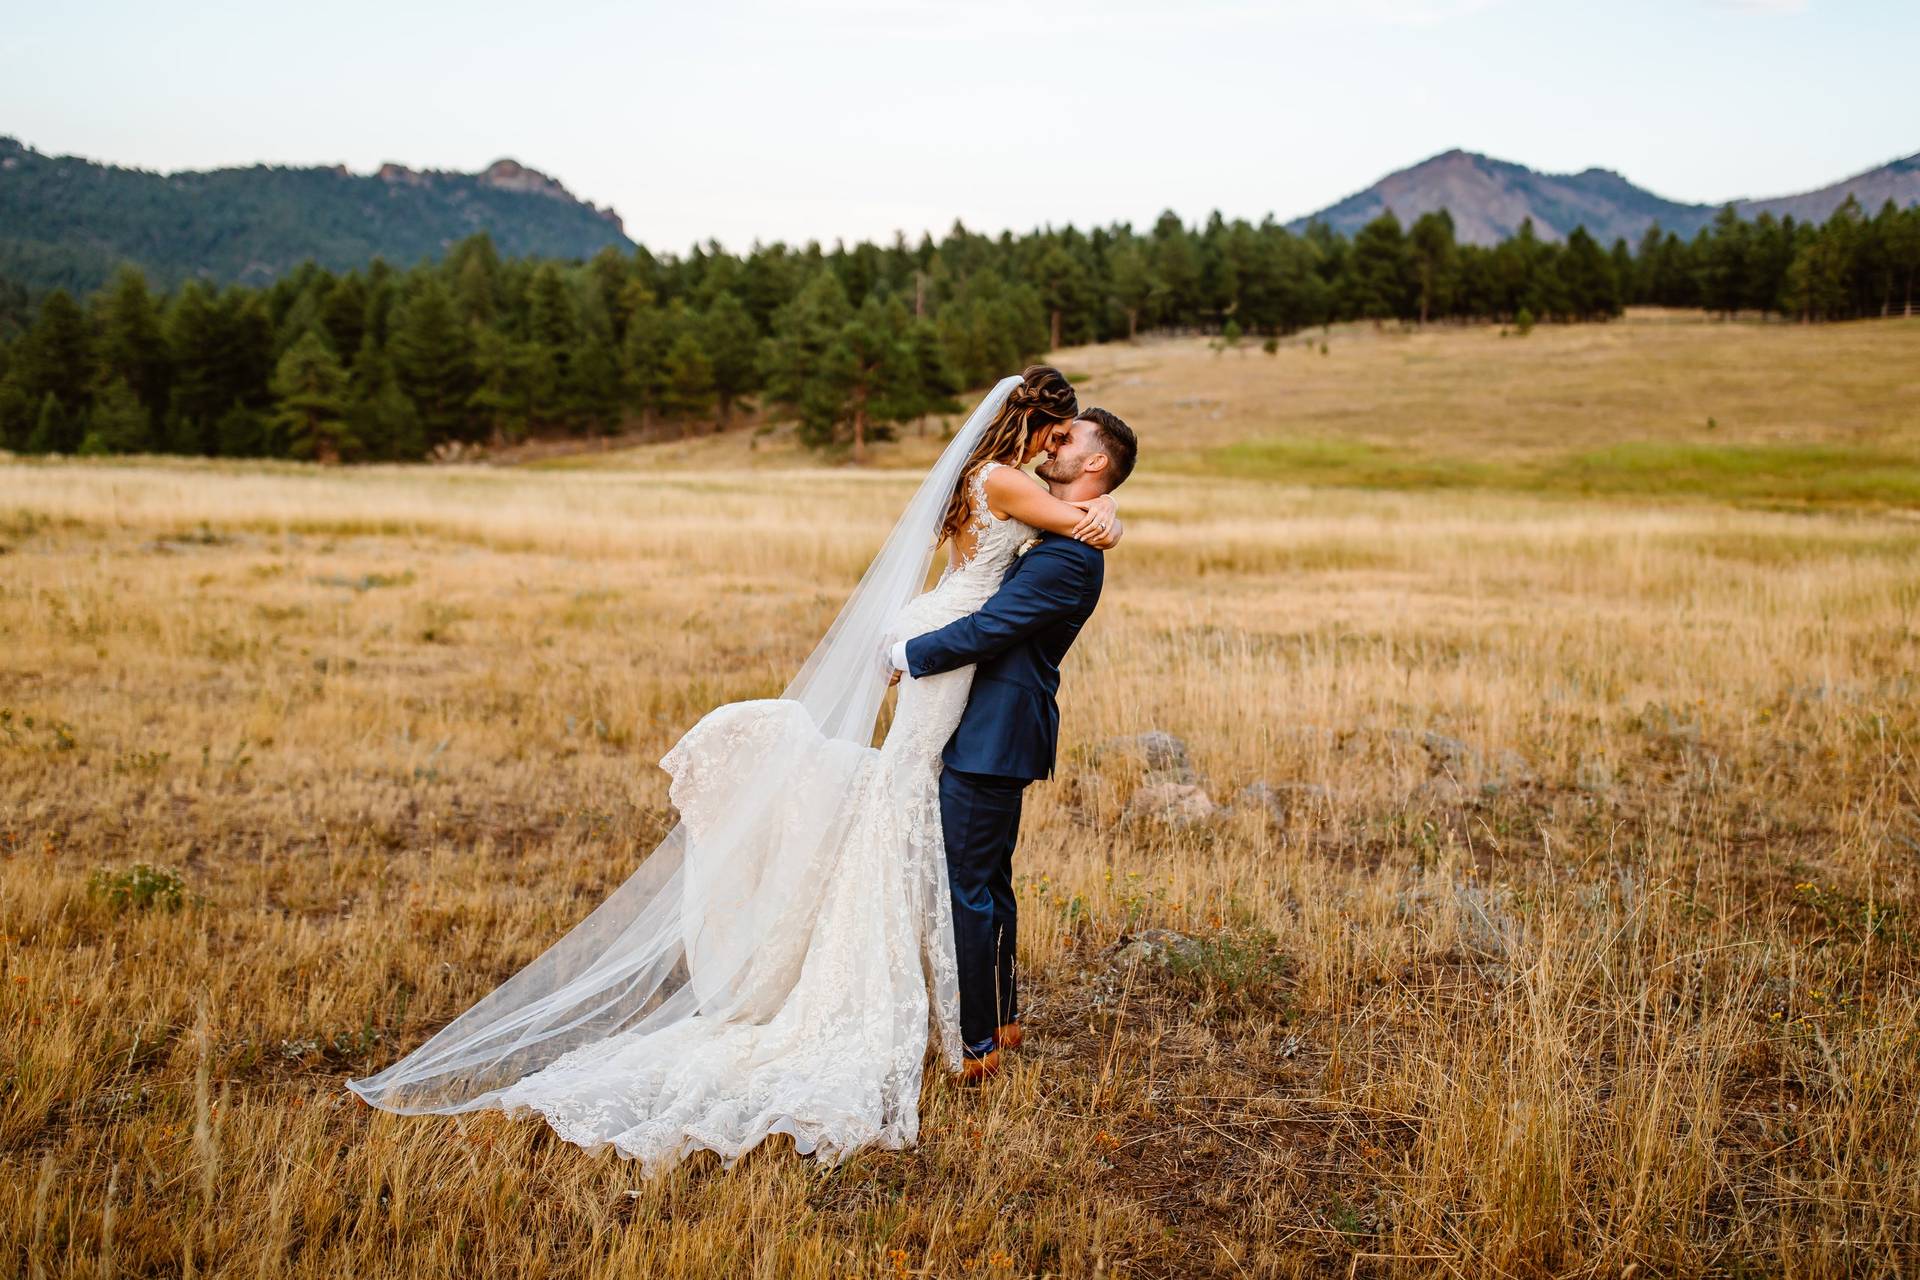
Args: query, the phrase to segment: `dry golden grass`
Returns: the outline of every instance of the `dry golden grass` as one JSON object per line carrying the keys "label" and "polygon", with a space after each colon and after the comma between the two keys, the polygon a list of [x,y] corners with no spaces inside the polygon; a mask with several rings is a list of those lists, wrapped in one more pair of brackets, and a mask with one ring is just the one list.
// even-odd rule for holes
{"label": "dry golden grass", "polygon": [[[610,1155],[591,1160],[533,1120],[392,1116],[366,1108],[340,1082],[393,1060],[534,956],[617,885],[670,822],[657,756],[714,703],[777,692],[834,612],[911,484],[907,475],[832,472],[363,470],[139,464],[0,467],[0,1073],[0,1260],[18,1275],[1625,1275],[1898,1276],[1920,1266],[1920,998],[1914,920],[1920,864],[1920,523],[1871,509],[1802,513],[1483,491],[1375,492],[1144,472],[1124,492],[1131,530],[1066,678],[1062,776],[1033,790],[1019,860],[1032,1035],[1008,1079],[978,1096],[928,1082],[921,1147],[822,1170],[778,1142],[724,1173],[705,1157],[653,1184]],[[1186,827],[1122,819],[1143,765],[1110,741],[1154,727],[1180,734],[1217,800],[1268,780],[1285,802]],[[182,905],[120,906],[88,876],[145,862],[179,870]],[[1191,962],[1115,966],[1112,944],[1153,925],[1201,940]],[[1269,360],[1174,347],[1154,379]],[[1158,412],[1094,389],[1153,438]]]}

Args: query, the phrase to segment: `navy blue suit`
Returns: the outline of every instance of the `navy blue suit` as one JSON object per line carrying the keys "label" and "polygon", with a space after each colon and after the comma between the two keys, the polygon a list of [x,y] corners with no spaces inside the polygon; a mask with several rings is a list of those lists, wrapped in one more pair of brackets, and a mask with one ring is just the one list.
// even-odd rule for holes
{"label": "navy blue suit", "polygon": [[1104,575],[1103,553],[1069,537],[1046,532],[1038,544],[1014,561],[997,592],[975,613],[906,643],[908,671],[918,678],[976,664],[968,705],[944,751],[940,793],[954,921],[963,1037],[969,1054],[979,1055],[993,1048],[996,1026],[1016,1020],[1015,962],[1017,915],[1011,872],[1023,791],[1030,781],[1052,775],[1057,753],[1059,664],[1098,602]]}

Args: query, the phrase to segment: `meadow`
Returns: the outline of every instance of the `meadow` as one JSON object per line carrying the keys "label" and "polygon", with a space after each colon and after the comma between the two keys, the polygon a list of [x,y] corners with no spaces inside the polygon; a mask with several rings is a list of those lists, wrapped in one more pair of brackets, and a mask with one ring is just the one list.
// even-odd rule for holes
{"label": "meadow", "polygon": [[[727,1171],[705,1156],[651,1183],[610,1154],[591,1159],[530,1118],[388,1116],[346,1093],[528,962],[604,897],[673,823],[657,758],[713,704],[779,692],[855,582],[941,434],[908,432],[867,471],[825,466],[755,428],[528,467],[328,468],[151,460],[0,464],[0,1261],[20,1276],[1626,1276],[1903,1276],[1920,1262],[1920,321],[1742,326],[1645,313],[1605,327],[1315,332],[1265,351],[1216,351],[1200,338],[1057,354],[1144,442],[1101,608],[1068,661],[1060,776],[1031,790],[1018,864],[1030,1036],[1005,1078],[978,1095],[929,1078],[919,1147],[822,1169],[776,1142]],[[1192,821],[1141,801],[1184,767],[1220,809]],[[1179,738],[1185,762],[1138,741],[1153,729]]]}

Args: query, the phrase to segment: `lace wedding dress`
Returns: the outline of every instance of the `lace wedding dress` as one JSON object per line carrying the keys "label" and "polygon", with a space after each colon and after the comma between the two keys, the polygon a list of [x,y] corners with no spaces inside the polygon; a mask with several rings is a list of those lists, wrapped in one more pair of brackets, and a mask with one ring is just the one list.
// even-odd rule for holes
{"label": "lace wedding dress", "polygon": [[[730,1162],[774,1133],[791,1134],[798,1150],[832,1162],[867,1144],[899,1149],[916,1141],[921,1073],[930,1035],[949,1068],[960,1067],[957,983],[938,795],[940,754],[966,707],[973,668],[903,681],[893,723],[879,748],[824,735],[804,705],[786,698],[733,702],[706,715],[661,760],[685,834],[681,915],[689,921],[683,965],[699,1014],[581,1044],[497,1093],[492,1104],[514,1114],[539,1113],[561,1137],[596,1153],[609,1146],[654,1172],[701,1148]],[[888,622],[887,643],[921,634],[976,611],[987,600],[1034,529],[990,514],[983,489],[989,463],[970,486],[974,552]]]}

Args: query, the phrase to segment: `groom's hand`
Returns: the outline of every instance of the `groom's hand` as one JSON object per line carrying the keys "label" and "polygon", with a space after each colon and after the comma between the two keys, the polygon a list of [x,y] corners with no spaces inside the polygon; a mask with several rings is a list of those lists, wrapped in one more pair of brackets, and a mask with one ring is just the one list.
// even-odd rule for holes
{"label": "groom's hand", "polygon": [[888,675],[888,688],[898,683],[904,671],[904,641],[893,644],[883,644],[879,654],[879,662]]}

